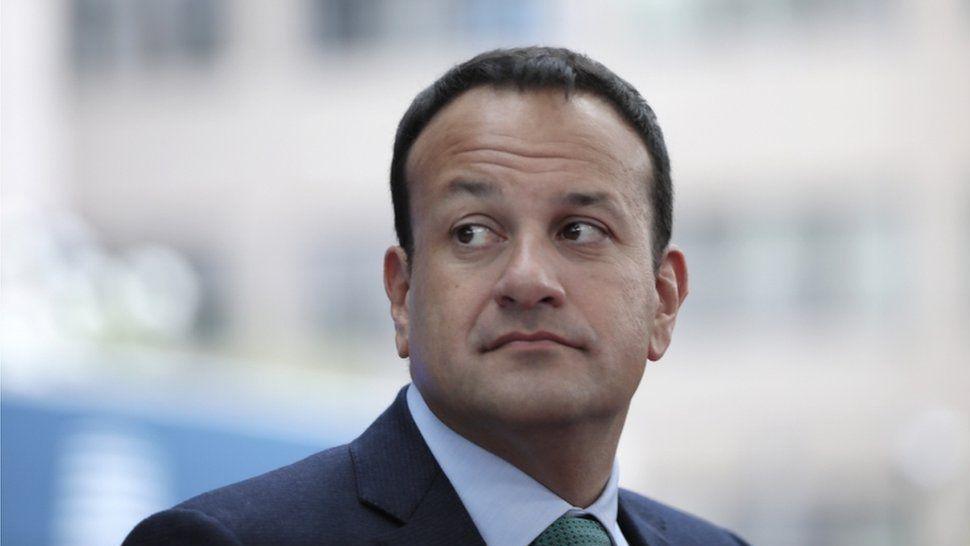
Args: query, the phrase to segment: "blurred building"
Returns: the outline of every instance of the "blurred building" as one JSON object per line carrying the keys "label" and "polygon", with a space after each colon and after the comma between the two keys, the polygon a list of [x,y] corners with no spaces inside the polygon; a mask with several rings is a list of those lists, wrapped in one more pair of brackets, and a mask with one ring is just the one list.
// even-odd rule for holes
{"label": "blurred building", "polygon": [[[247,430],[284,430],[292,441],[312,444],[343,439],[354,427],[323,435],[312,420],[292,422],[307,406],[330,416],[349,404],[358,413],[342,422],[366,424],[406,379],[405,364],[396,359],[380,272],[383,250],[394,242],[387,176],[395,126],[414,95],[455,62],[499,45],[558,44],[591,54],[638,87],[657,112],[668,140],[678,198],[673,240],[687,252],[692,288],[673,348],[661,364],[649,366],[626,428],[620,454],[624,484],[736,528],[755,544],[964,544],[970,541],[970,341],[970,52],[970,4],[953,0],[726,0],[581,2],[452,0],[390,1],[73,0],[5,3],[3,12],[4,392],[45,400],[52,392],[91,393],[170,417],[170,400],[179,400],[181,419],[222,423],[264,419]],[[197,384],[201,379],[233,387],[210,396]]]}

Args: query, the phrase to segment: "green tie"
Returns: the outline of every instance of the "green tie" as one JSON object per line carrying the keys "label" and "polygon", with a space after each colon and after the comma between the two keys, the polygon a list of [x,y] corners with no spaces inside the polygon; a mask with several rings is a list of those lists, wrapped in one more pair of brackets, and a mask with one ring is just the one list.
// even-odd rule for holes
{"label": "green tie", "polygon": [[562,516],[545,529],[531,544],[531,546],[611,546],[612,542],[609,536],[602,526],[595,520],[578,517]]}

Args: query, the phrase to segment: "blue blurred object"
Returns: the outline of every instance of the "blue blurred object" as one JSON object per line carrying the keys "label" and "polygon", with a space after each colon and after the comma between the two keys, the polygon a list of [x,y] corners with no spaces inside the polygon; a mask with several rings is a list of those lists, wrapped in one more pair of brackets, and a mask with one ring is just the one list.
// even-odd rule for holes
{"label": "blue blurred object", "polygon": [[[67,408],[4,393],[0,408],[2,416],[2,524],[0,539],[5,546],[26,545],[34,546],[120,542],[127,530],[149,513],[218,486],[225,485],[295,461],[325,447],[224,430],[208,425],[185,424],[127,415],[120,411],[84,408]],[[343,441],[335,435],[333,445]],[[324,421],[320,429],[328,430]]]}

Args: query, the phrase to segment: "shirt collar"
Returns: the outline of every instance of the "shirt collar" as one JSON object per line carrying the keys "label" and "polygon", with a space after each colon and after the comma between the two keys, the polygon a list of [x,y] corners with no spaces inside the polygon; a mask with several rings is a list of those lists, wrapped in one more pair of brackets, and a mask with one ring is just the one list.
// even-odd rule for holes
{"label": "shirt collar", "polygon": [[562,515],[589,515],[599,521],[609,533],[616,546],[627,546],[617,524],[618,496],[618,469],[615,461],[606,487],[598,499],[586,509],[573,506],[511,464],[461,436],[439,420],[427,405],[416,387],[412,383],[407,389],[407,403],[415,423],[430,450],[458,495],[486,544],[525,545],[530,543],[546,528]]}

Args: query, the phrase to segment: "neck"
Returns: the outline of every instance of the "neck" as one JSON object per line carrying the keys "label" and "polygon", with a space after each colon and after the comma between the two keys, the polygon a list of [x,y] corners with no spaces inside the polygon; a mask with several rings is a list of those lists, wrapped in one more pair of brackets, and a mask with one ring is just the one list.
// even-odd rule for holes
{"label": "neck", "polygon": [[467,439],[507,461],[574,506],[584,508],[590,506],[602,493],[610,477],[619,440],[626,414],[625,408],[621,415],[586,422],[550,425],[544,424],[510,426],[505,423],[484,423],[479,419],[472,427],[465,423],[441,420],[448,426]]}

